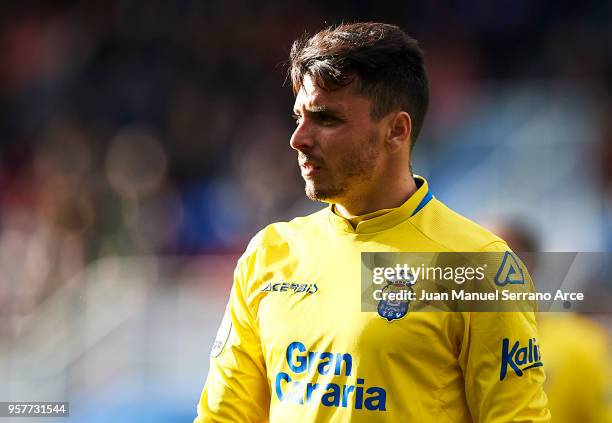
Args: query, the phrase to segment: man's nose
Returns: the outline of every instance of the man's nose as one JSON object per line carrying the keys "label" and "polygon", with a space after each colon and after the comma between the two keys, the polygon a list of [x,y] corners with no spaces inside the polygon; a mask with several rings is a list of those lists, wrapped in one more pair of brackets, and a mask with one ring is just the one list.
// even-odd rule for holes
{"label": "man's nose", "polygon": [[290,146],[294,149],[298,151],[303,151],[308,150],[312,148],[314,144],[314,140],[310,124],[303,120],[298,124],[291,137],[290,142]]}

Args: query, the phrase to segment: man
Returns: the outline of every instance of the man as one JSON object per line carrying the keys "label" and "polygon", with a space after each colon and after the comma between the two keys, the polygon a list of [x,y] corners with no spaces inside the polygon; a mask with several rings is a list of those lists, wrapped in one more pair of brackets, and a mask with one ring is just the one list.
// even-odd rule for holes
{"label": "man", "polygon": [[329,203],[329,207],[309,216],[270,225],[256,235],[238,263],[226,314],[213,347],[210,371],[199,404],[197,422],[539,422],[550,421],[543,389],[544,374],[540,361],[524,371],[516,367],[515,353],[536,338],[534,313],[444,313],[410,312],[396,320],[379,313],[361,312],[360,252],[397,252],[508,251],[506,243],[453,211],[431,196],[425,179],[413,176],[409,165],[412,148],[421,128],[428,105],[428,84],[418,43],[395,26],[377,23],[360,23],[335,26],[294,43],[290,57],[290,72],[295,95],[294,115],[297,125],[289,143],[296,151],[308,198]]}

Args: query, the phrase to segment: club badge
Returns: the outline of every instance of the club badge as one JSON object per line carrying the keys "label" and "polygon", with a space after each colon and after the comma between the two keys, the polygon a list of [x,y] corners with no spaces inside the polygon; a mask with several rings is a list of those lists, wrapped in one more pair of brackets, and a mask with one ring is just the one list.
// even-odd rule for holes
{"label": "club badge", "polygon": [[412,285],[416,284],[416,279],[410,272],[406,272],[398,279],[395,275],[390,278],[386,278],[386,286],[382,289],[383,297],[378,304],[377,311],[380,316],[390,322],[404,317],[408,313],[410,301],[408,293],[413,292]]}

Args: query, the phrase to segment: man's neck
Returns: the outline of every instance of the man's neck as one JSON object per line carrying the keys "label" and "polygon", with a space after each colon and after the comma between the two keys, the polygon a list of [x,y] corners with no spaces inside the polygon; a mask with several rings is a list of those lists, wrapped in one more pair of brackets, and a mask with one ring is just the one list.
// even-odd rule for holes
{"label": "man's neck", "polygon": [[412,175],[399,183],[397,188],[393,189],[379,187],[371,192],[359,195],[354,198],[344,198],[335,203],[336,211],[342,216],[349,219],[366,214],[372,213],[379,210],[399,207],[405,202],[416,192],[417,187]]}

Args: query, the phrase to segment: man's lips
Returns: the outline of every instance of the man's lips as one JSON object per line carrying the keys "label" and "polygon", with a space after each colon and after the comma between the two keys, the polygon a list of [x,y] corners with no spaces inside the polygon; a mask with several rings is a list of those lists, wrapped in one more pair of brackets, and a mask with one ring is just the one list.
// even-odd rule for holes
{"label": "man's lips", "polygon": [[319,166],[318,166],[314,163],[309,161],[304,161],[306,162],[302,162],[298,165],[303,168],[310,169],[312,168],[317,169],[321,167]]}
{"label": "man's lips", "polygon": [[300,162],[299,164],[301,171],[302,176],[310,176],[320,171],[321,167],[316,165],[314,162],[308,161],[303,161],[305,162]]}

